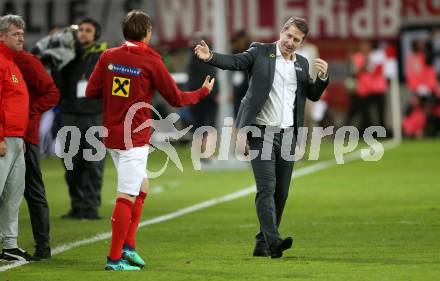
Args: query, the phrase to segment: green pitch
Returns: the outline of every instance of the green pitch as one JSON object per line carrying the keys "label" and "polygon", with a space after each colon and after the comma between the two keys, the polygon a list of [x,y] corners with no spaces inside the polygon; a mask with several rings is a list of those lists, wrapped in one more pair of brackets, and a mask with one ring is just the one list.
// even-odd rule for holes
{"label": "green pitch", "polygon": [[[137,237],[137,249],[147,262],[146,268],[139,272],[107,272],[103,270],[109,246],[109,239],[71,249],[57,255],[48,261],[29,264],[0,273],[0,280],[20,281],[89,280],[275,280],[440,280],[440,182],[438,174],[440,170],[440,141],[407,141],[397,148],[387,151],[380,162],[357,161],[333,167],[294,180],[280,231],[283,236],[294,236],[294,248],[285,252],[283,259],[255,258],[251,256],[257,226],[253,194],[167,221],[141,228]],[[253,184],[251,170],[220,172],[199,172],[192,169],[187,148],[178,148],[183,156],[184,173],[178,171],[172,164],[164,175],[150,182],[151,192],[145,204],[142,220],[154,218],[200,202],[234,192]],[[53,248],[68,243],[92,237],[98,233],[110,231],[110,217],[116,192],[116,176],[111,160],[107,159],[100,214],[106,219],[99,221],[62,220],[58,217],[69,210],[69,200],[59,159],[44,159],[42,163],[50,206]],[[23,204],[20,215],[20,246],[33,253],[33,243],[26,202]],[[165,158],[156,152],[149,160],[150,169],[159,168]],[[317,161],[302,161],[296,168],[312,165]],[[331,152],[328,148],[321,152],[324,159],[330,157]]]}

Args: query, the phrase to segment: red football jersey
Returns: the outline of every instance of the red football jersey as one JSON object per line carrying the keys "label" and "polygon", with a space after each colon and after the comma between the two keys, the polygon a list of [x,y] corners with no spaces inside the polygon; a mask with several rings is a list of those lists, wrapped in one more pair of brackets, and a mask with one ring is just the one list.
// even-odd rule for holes
{"label": "red football jersey", "polygon": [[[151,104],[155,89],[173,106],[178,107],[197,103],[209,93],[208,87],[203,87],[195,91],[185,92],[179,90],[158,53],[144,43],[130,41],[123,44],[119,47],[109,49],[102,54],[88,82],[85,95],[90,98],[103,98],[103,122],[108,131],[108,137],[104,138],[104,142],[107,148],[122,149],[129,148],[124,141],[124,123],[128,112],[132,106],[140,102]],[[149,143],[149,127],[134,133],[134,130],[151,118],[151,108],[141,107],[134,115],[129,133],[134,147],[144,146]]]}

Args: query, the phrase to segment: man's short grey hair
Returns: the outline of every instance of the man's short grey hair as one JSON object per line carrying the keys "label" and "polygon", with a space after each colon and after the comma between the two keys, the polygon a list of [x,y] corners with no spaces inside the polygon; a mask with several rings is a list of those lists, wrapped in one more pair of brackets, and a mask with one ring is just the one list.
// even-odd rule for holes
{"label": "man's short grey hair", "polygon": [[304,39],[307,37],[309,29],[308,26],[307,22],[305,19],[298,17],[291,17],[285,22],[281,31],[282,33],[290,28],[290,26],[296,26],[300,31],[304,33]]}
{"label": "man's short grey hair", "polygon": [[13,25],[20,29],[25,29],[25,23],[21,16],[8,14],[9,15],[7,15],[0,17],[0,33],[4,33],[8,31],[10,26]]}

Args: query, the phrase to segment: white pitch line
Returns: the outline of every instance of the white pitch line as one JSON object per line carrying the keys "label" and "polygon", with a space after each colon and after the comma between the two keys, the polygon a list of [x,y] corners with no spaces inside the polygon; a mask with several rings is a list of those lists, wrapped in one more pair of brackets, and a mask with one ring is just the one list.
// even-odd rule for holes
{"label": "white pitch line", "polygon": [[[296,178],[304,176],[315,172],[329,168],[334,166],[341,165],[357,160],[362,158],[360,149],[359,149],[344,155],[344,164],[337,164],[335,159],[331,159],[319,162],[313,165],[308,166],[297,170],[294,170],[292,180]],[[397,147],[400,143],[391,140],[386,142],[382,143],[384,150],[389,150]],[[374,148],[378,148],[377,146]]]}
{"label": "white pitch line", "polygon": [[[239,198],[244,197],[255,192],[255,184],[238,191],[219,197],[189,206],[171,213],[148,220],[139,223],[139,228],[149,225],[156,224],[166,221],[213,206],[226,202],[232,201]],[[111,232],[98,233],[93,237],[65,244],[57,247],[52,250],[52,255],[56,255],[80,246],[100,241],[111,238]],[[294,171],[293,178],[298,178],[338,165],[333,158],[331,159],[314,164]],[[0,272],[1,272],[30,263],[26,261],[22,261],[0,266]],[[344,156],[345,163],[360,159],[361,157],[359,149]],[[385,149],[391,149],[397,147],[398,143],[391,141],[383,144]]]}

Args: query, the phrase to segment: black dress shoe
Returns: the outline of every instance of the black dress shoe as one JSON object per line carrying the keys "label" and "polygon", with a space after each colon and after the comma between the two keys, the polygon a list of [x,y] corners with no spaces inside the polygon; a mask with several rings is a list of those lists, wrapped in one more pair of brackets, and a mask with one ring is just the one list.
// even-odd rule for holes
{"label": "black dress shoe", "polygon": [[257,241],[255,245],[255,247],[253,252],[253,256],[256,257],[267,257],[269,256],[269,252],[267,246],[265,242]]}
{"label": "black dress shoe", "polygon": [[39,261],[49,259],[51,258],[51,254],[50,252],[48,253],[41,253],[37,252],[31,257],[31,261]]}
{"label": "black dress shoe", "polygon": [[267,249],[255,248],[253,252],[253,256],[256,257],[268,257],[269,255],[269,253]]}
{"label": "black dress shoe", "polygon": [[82,219],[83,216],[82,213],[81,213],[74,211],[71,210],[65,214],[61,216],[61,219],[74,219],[78,220]]}
{"label": "black dress shoe", "polygon": [[270,248],[270,254],[271,258],[281,258],[282,256],[282,252],[290,248],[292,248],[291,247],[293,243],[293,239],[290,237],[286,237],[288,238],[278,240],[278,241],[273,244]]}
{"label": "black dress shoe", "polygon": [[96,213],[85,213],[82,217],[83,219],[90,220],[100,220],[103,218]]}
{"label": "black dress shoe", "polygon": [[34,254],[31,258],[31,261],[40,261],[46,259],[50,259],[51,257],[51,249],[48,247],[39,247],[37,246]]}

